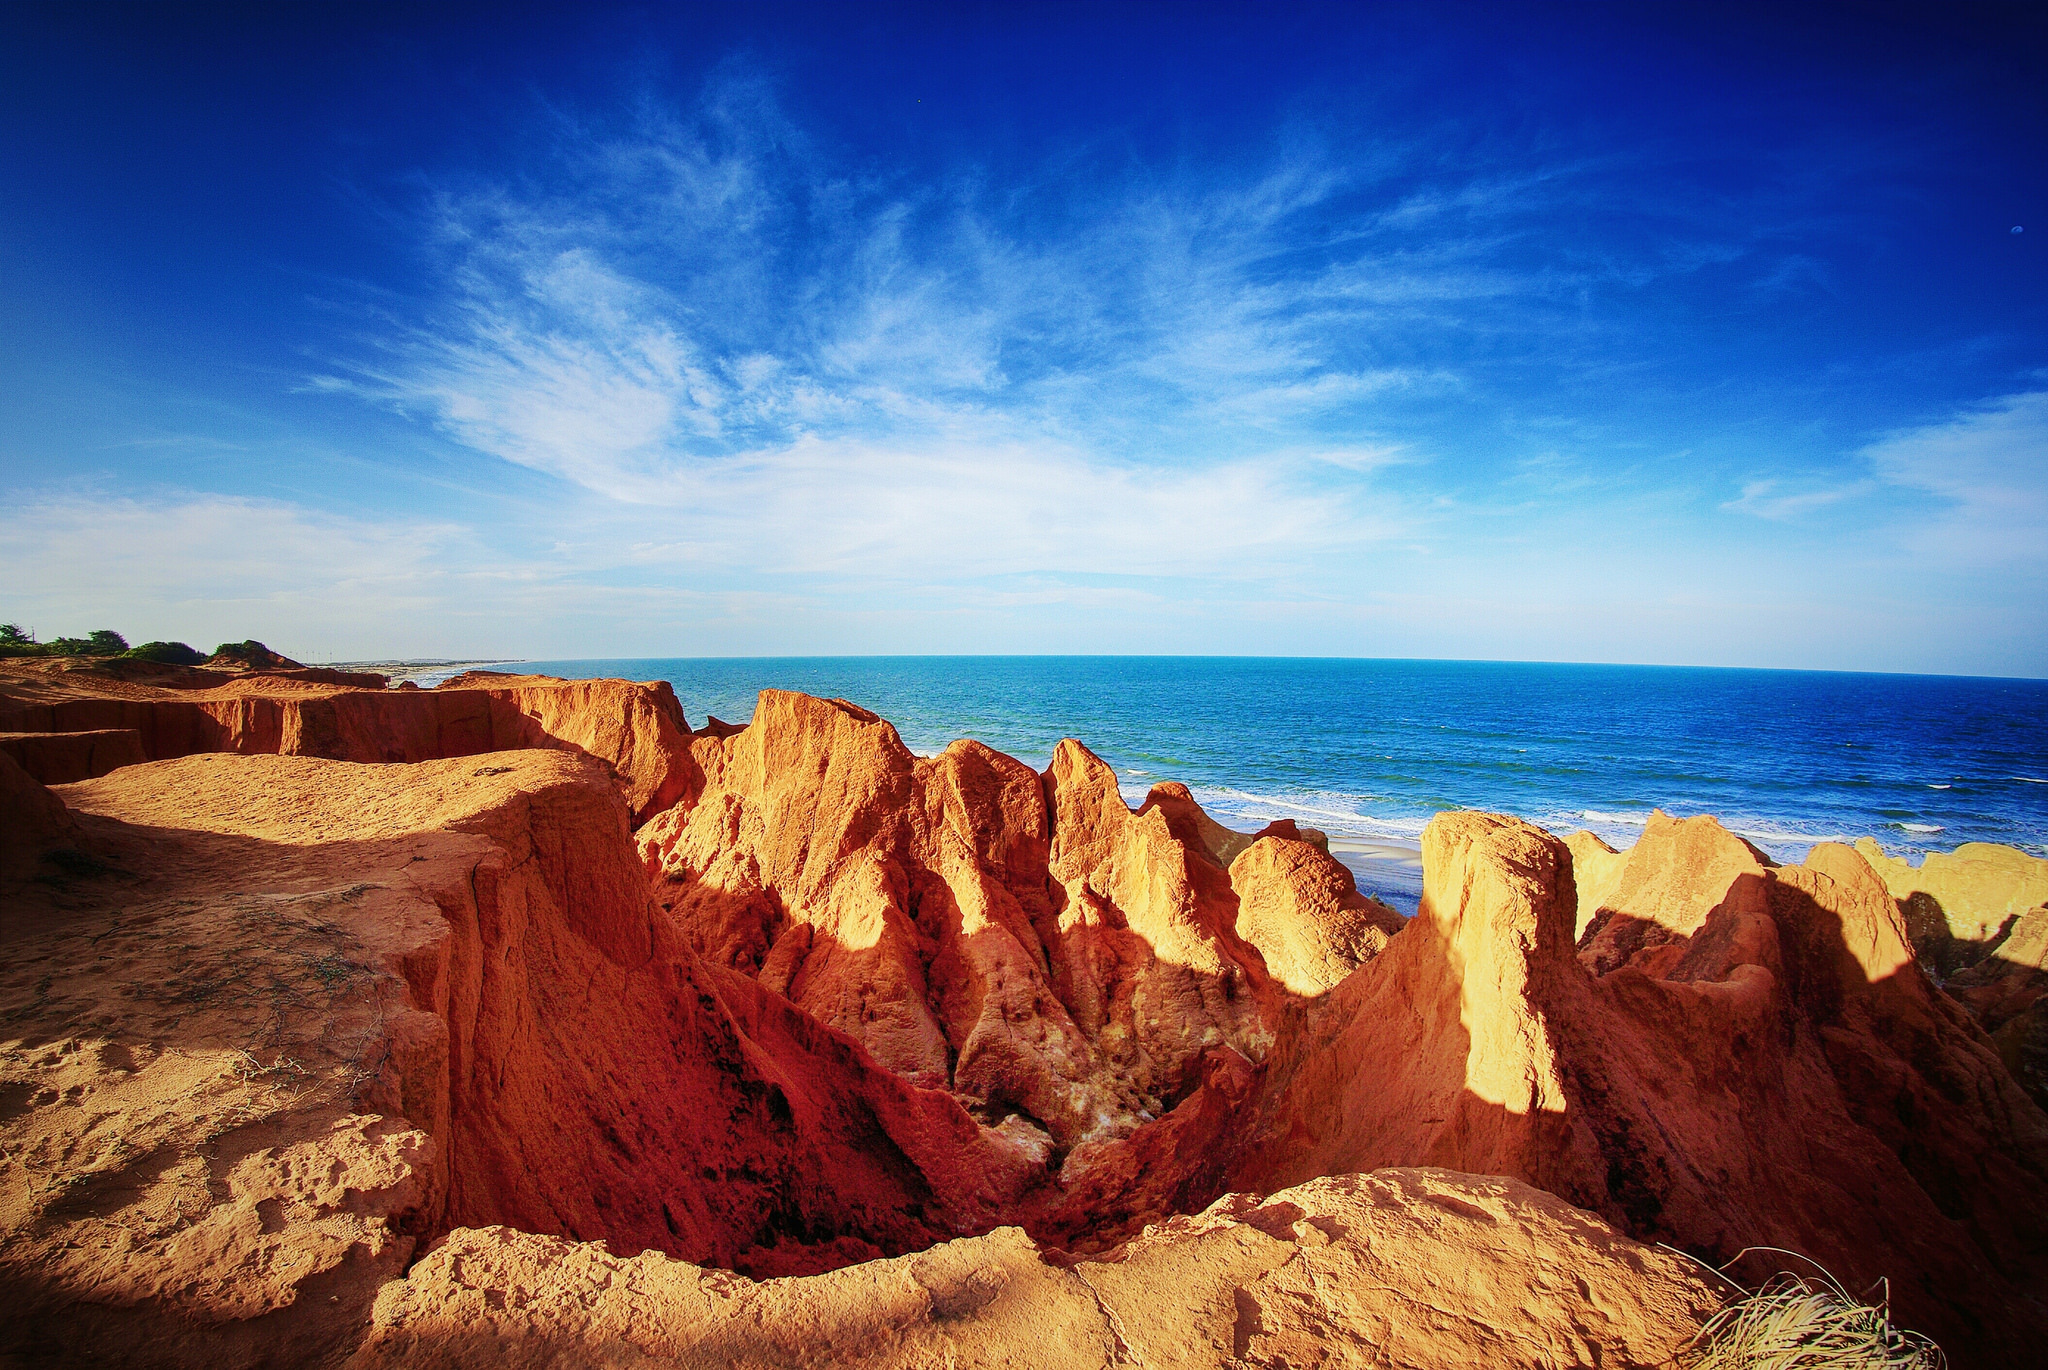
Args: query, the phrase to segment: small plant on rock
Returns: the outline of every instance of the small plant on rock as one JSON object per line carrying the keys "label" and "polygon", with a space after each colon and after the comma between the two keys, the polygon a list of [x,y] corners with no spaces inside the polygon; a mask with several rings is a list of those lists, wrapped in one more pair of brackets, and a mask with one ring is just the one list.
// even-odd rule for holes
{"label": "small plant on rock", "polygon": [[1817,1266],[1816,1280],[1781,1272],[1751,1291],[1716,1270],[1736,1291],[1735,1296],[1704,1325],[1678,1361],[1687,1370],[1940,1370],[1947,1364],[1938,1346],[1922,1335],[1895,1327],[1889,1319],[1888,1289],[1873,1306],[1850,1295],[1834,1277]]}

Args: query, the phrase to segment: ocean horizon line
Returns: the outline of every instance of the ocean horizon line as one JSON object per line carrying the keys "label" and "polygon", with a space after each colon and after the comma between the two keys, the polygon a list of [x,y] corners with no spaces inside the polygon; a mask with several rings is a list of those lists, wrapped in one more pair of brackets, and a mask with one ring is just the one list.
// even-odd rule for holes
{"label": "ocean horizon line", "polygon": [[610,655],[390,657],[310,661],[306,665],[324,669],[363,668],[379,666],[418,667],[574,664],[620,662],[1042,661],[1124,661],[1362,663],[1680,671],[1887,678],[1892,679],[1994,681],[2048,684],[2048,676],[1845,669],[1841,668],[1659,662],[1584,661],[1546,659],[1228,653],[878,653]]}

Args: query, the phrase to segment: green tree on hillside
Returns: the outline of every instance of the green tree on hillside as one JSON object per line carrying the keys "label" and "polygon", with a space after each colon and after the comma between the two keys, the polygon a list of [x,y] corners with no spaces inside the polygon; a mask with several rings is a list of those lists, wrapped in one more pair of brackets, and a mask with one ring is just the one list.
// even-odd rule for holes
{"label": "green tree on hillside", "polygon": [[198,665],[207,659],[203,654],[183,642],[169,641],[152,641],[130,650],[124,654],[130,658],[176,665]]}

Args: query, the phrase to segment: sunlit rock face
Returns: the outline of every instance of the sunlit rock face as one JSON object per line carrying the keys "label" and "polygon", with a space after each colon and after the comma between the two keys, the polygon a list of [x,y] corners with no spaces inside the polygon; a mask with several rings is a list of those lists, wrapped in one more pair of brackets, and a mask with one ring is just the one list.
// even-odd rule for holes
{"label": "sunlit rock face", "polygon": [[[480,749],[414,762],[219,753],[145,762],[52,790],[0,755],[8,822],[0,880],[0,1142],[6,1353],[31,1365],[86,1353],[139,1364],[446,1363],[665,1356],[887,1364],[1101,1361],[1181,1347],[1191,1363],[1663,1363],[1712,1305],[1712,1292],[1650,1240],[1719,1260],[1755,1244],[1804,1251],[1856,1288],[1889,1276],[1894,1311],[1968,1365],[2022,1360],[2048,1312],[2048,1122],[1975,1021],[1923,971],[1898,894],[1852,849],[1822,845],[1800,866],[1778,867],[1707,819],[1655,820],[1625,854],[1492,814],[1446,813],[1425,832],[1421,912],[1403,924],[1302,833],[1230,834],[1173,784],[1132,812],[1105,764],[1067,741],[1043,774],[971,741],[924,759],[858,706],[768,691],[750,725],[693,732],[647,687],[483,678],[440,692],[243,681],[251,719],[297,717],[295,738]],[[508,731],[456,737],[441,725],[474,704]],[[2001,944],[2020,957],[2035,943],[2022,915]]]}
{"label": "sunlit rock face", "polygon": [[[1602,907],[1585,919],[1568,845],[1527,824],[1484,814],[1440,816],[1424,835],[1425,892],[1418,918],[1331,994],[1329,1008],[1271,1054],[1256,1115],[1226,1179],[1232,1187],[1263,1189],[1318,1174],[1417,1163],[1516,1175],[1611,1218],[1627,1230],[1726,1260],[1750,1244],[1799,1250],[1864,1284],[1889,1275],[1900,1316],[1975,1356],[2018,1354],[2025,1319],[2039,1318],[2048,1202],[2048,1118],[2026,1097],[1980,1029],[1918,967],[1895,901],[1853,849],[1823,843],[1802,866],[1774,867],[1706,819],[1653,824],[1617,870],[1600,869]],[[1648,933],[1626,941],[1613,935],[1624,915]]]}
{"label": "sunlit rock face", "polygon": [[[670,684],[605,680],[570,681],[473,670],[430,691],[385,689],[385,676],[305,667],[247,670],[163,666],[151,662],[87,659],[80,661],[15,661],[0,667],[0,732],[23,740],[0,745],[47,785],[97,776],[123,765],[215,752],[309,756],[366,763],[416,762],[515,749],[560,749],[591,756],[609,768],[637,824],[698,785],[688,743],[691,731]],[[26,746],[37,734],[57,745]]]}
{"label": "sunlit rock face", "polygon": [[1120,1136],[1165,1113],[1198,1085],[1204,1053],[1220,1049],[1262,1057],[1284,1005],[1258,951],[1236,933],[1237,901],[1228,875],[1208,852],[1177,839],[1160,810],[1130,811],[1109,768],[1076,742],[1062,742],[1044,776],[975,742],[957,742],[935,759],[914,757],[887,722],[843,702],[766,690],[748,729],[695,743],[705,789],[644,828],[639,840],[660,897],[703,955],[753,977],[863,1044],[879,1062],[918,1084],[956,1091],[992,1120],[1013,1116],[1064,1151]]}

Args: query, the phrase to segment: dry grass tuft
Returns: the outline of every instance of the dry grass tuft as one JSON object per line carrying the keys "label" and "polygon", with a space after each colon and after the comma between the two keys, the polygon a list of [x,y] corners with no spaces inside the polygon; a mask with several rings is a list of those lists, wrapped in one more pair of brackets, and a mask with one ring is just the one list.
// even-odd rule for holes
{"label": "dry grass tuft", "polygon": [[1824,1269],[1815,1280],[1787,1273],[1776,1274],[1753,1291],[1732,1282],[1738,1294],[1703,1326],[1679,1362],[1689,1370],[1941,1370],[1947,1364],[1939,1347],[1922,1335],[1894,1327],[1889,1320],[1888,1290],[1874,1307],[1852,1296]]}

